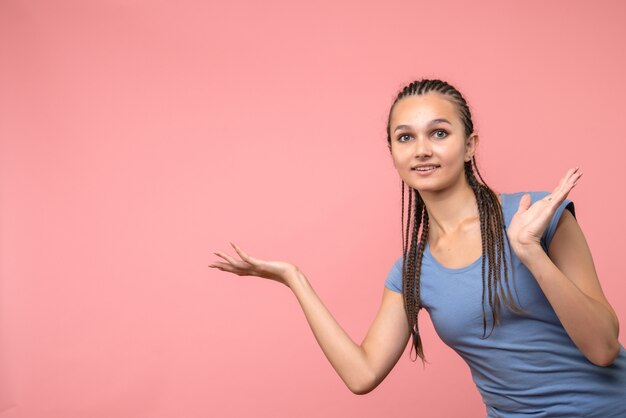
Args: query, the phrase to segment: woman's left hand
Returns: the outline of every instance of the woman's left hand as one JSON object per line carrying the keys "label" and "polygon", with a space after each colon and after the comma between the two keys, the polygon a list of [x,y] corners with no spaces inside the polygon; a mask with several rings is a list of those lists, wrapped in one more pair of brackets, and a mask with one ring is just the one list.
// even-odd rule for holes
{"label": "woman's left hand", "polygon": [[522,262],[524,262],[524,258],[540,248],[540,240],[549,224],[558,207],[564,200],[582,175],[578,168],[568,170],[566,174],[561,180],[556,188],[550,194],[531,205],[531,198],[528,193],[521,198],[518,210],[514,215],[508,228],[507,233],[512,247],[515,253]]}

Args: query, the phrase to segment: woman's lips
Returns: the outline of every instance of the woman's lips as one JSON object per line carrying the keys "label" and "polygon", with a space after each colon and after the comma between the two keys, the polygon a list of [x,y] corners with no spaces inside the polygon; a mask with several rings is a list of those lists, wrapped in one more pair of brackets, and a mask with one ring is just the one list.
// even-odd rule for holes
{"label": "woman's lips", "polygon": [[423,176],[427,176],[431,174],[436,171],[439,167],[440,166],[434,165],[430,165],[428,166],[421,166],[412,168],[412,171],[416,172],[418,175]]}

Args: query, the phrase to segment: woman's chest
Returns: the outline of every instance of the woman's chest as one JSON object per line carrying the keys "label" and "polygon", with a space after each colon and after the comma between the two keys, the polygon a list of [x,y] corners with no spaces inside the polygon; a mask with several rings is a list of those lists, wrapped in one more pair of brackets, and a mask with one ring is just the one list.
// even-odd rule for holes
{"label": "woman's chest", "polygon": [[[445,267],[435,260],[429,252],[425,250],[420,277],[420,297],[423,305],[429,313],[437,332],[444,342],[453,347],[470,338],[483,336],[484,320],[489,331],[492,323],[492,311],[489,301],[491,293],[498,290],[488,284],[489,262],[485,260],[485,283],[483,287],[483,263],[480,254],[476,260],[458,269],[453,269]],[[558,323],[558,319],[535,279],[517,258],[509,259],[507,280],[501,279],[500,286],[504,291],[511,292],[513,299],[522,310],[521,314],[514,313],[505,307],[502,307],[501,326],[506,326],[508,321],[529,319]]]}

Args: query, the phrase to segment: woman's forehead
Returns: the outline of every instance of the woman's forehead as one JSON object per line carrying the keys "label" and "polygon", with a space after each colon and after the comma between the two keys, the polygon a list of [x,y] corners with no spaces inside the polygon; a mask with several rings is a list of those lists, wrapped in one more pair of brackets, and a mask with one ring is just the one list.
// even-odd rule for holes
{"label": "woman's forehead", "polygon": [[458,120],[458,113],[456,105],[444,96],[437,93],[429,93],[422,95],[418,95],[408,96],[399,100],[395,105],[392,111],[391,120],[392,125],[410,123],[427,122],[434,119],[441,119],[441,118]]}

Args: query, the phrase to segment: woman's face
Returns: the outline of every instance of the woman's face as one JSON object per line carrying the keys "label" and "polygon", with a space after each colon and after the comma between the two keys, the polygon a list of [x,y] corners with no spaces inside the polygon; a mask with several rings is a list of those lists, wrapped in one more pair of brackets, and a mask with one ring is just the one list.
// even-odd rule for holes
{"label": "woman's face", "polygon": [[391,114],[390,125],[391,152],[394,165],[403,181],[409,186],[423,193],[447,191],[466,184],[464,172],[464,162],[472,160],[478,139],[477,135],[473,134],[466,138],[464,128],[455,104],[438,93],[429,93],[422,95],[405,97],[396,103]]}

